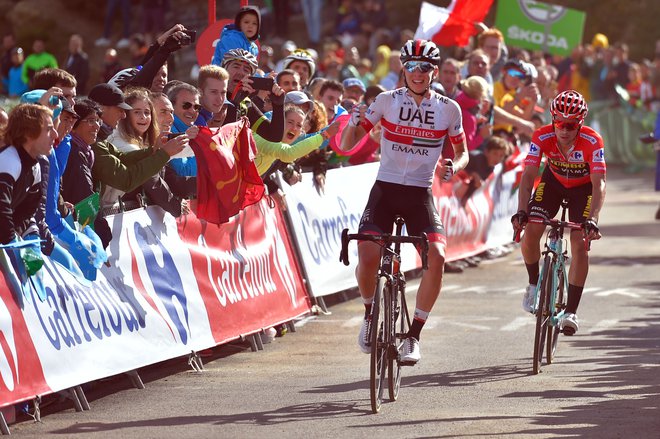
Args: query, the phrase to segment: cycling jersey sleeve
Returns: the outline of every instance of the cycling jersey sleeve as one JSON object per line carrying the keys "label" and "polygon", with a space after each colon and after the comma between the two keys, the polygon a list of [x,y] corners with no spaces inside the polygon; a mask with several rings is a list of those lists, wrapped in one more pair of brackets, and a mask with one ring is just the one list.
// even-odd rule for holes
{"label": "cycling jersey sleeve", "polygon": [[585,138],[592,146],[591,154],[587,153],[586,161],[589,163],[589,169],[592,174],[606,174],[606,167],[603,141],[601,136],[593,130],[591,130],[587,133],[580,133],[580,137]]}
{"label": "cycling jersey sleeve", "polygon": [[533,166],[540,167],[542,156],[541,148],[539,145],[541,144],[540,135],[541,134],[539,130],[535,130],[532,140],[530,144],[529,151],[524,161],[524,166]]}
{"label": "cycling jersey sleeve", "polygon": [[365,120],[362,121],[360,125],[367,133],[378,123],[383,116],[384,110],[387,106],[393,104],[391,94],[380,93],[375,99],[372,103],[367,110],[365,114]]}
{"label": "cycling jersey sleeve", "polygon": [[449,106],[451,113],[449,121],[448,134],[450,140],[452,144],[457,144],[466,141],[465,134],[463,129],[462,120],[462,115],[461,110],[459,105],[453,101],[449,101],[454,105]]}

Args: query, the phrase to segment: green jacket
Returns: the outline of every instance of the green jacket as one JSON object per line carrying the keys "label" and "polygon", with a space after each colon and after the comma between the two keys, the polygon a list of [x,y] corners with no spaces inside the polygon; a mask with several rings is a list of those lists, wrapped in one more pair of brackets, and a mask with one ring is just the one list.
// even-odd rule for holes
{"label": "green jacket", "polygon": [[100,181],[102,194],[107,184],[124,192],[129,192],[137,188],[162,169],[167,163],[170,157],[164,150],[155,150],[151,148],[127,152],[122,152],[108,141],[101,141],[91,145],[95,156],[92,171],[92,176],[97,187]]}
{"label": "green jacket", "polygon": [[33,53],[25,58],[22,68],[22,74],[21,76],[24,83],[28,84],[36,72],[45,68],[58,68],[58,64],[56,58],[51,54],[47,52],[42,52],[40,53]]}

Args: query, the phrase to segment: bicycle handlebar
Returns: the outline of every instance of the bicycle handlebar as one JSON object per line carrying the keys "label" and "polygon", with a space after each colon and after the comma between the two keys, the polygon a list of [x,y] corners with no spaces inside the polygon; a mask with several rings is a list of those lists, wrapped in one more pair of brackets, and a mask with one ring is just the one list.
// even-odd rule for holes
{"label": "bicycle handlebar", "polygon": [[[557,229],[560,228],[567,228],[573,230],[585,230],[582,224],[572,222],[568,221],[563,221],[555,219],[548,220],[544,218],[530,218],[529,221],[534,223],[543,224]],[[513,241],[519,244],[522,231],[524,228],[524,226],[515,231],[514,230]],[[588,252],[591,247],[591,240],[586,238],[586,235],[584,238],[585,248]]]}
{"label": "bicycle handlebar", "polygon": [[392,243],[411,243],[419,246],[422,263],[422,267],[424,270],[428,269],[428,259],[429,241],[426,233],[423,233],[421,237],[417,236],[409,236],[386,234],[375,235],[371,234],[349,234],[347,229],[342,230],[342,246],[340,254],[340,262],[343,262],[347,267],[350,263],[348,253],[348,243],[352,240],[356,240],[376,242],[384,246],[386,246]]}

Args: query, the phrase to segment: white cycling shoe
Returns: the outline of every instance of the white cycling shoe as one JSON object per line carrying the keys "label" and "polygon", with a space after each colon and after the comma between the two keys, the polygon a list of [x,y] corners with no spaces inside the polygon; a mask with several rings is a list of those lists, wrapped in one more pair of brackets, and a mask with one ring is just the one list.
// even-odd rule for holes
{"label": "white cycling shoe", "polygon": [[577,316],[575,313],[564,313],[560,320],[560,328],[565,335],[572,336],[577,332],[579,328],[579,324]]}
{"label": "white cycling shoe", "polygon": [[370,335],[371,319],[364,319],[362,323],[358,337],[358,344],[360,349],[363,353],[368,354],[371,352],[371,347],[369,339]]}
{"label": "white cycling shoe", "polygon": [[403,365],[413,365],[417,363],[421,358],[420,350],[419,345],[419,341],[413,337],[407,337],[403,342],[402,346],[402,350],[400,360]]}
{"label": "white cycling shoe", "polygon": [[534,313],[534,309],[536,294],[536,285],[531,284],[526,287],[522,302],[522,307],[525,312]]}

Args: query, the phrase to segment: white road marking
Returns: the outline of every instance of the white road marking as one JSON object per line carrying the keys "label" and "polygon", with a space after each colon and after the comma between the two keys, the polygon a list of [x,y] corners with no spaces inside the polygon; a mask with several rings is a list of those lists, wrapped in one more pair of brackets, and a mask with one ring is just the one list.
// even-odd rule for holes
{"label": "white road marking", "polygon": [[512,321],[506,325],[500,328],[501,331],[515,331],[525,326],[531,325],[535,324],[535,322],[532,315],[517,317]]}
{"label": "white road marking", "polygon": [[607,319],[599,321],[594,327],[590,328],[589,332],[592,333],[602,331],[609,329],[618,325],[619,321],[618,319]]}
{"label": "white road marking", "polygon": [[317,319],[317,316],[313,315],[311,315],[309,316],[304,317],[301,319],[296,321],[295,323],[296,327],[301,327],[305,325],[307,323],[316,319]]}
{"label": "white road marking", "polygon": [[595,293],[595,296],[603,297],[607,297],[613,295],[620,295],[628,297],[637,298],[641,296],[636,293],[631,291],[631,289],[623,288],[614,288],[616,289],[607,290]]}

